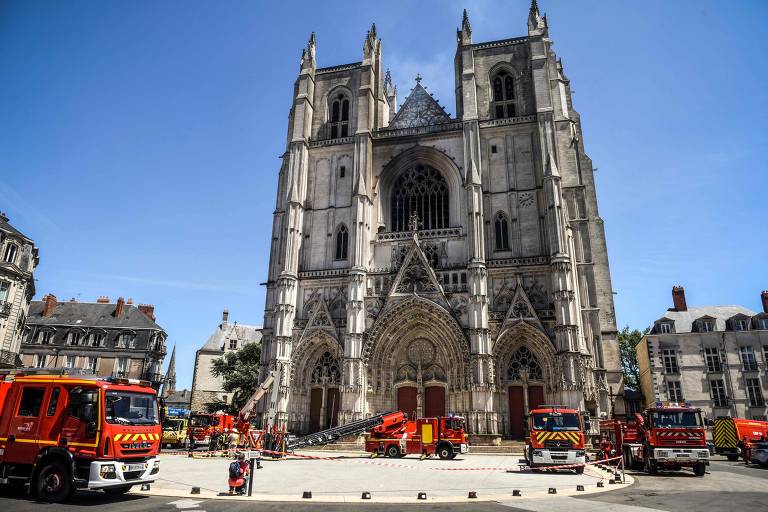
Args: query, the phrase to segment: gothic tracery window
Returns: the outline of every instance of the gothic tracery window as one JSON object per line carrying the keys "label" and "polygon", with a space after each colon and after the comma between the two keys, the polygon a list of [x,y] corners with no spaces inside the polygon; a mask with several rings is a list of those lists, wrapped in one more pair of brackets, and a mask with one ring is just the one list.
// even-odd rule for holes
{"label": "gothic tracery window", "polygon": [[498,119],[516,117],[516,101],[514,87],[514,78],[508,71],[502,70],[495,75],[492,81],[493,95],[493,105],[494,117]]}
{"label": "gothic tracery window", "polygon": [[331,103],[330,128],[330,138],[334,139],[340,137],[347,137],[349,134],[349,127],[350,101],[343,92],[334,97]]}
{"label": "gothic tracery window", "polygon": [[348,231],[345,225],[341,225],[338,229],[336,233],[336,238],[335,259],[340,260],[347,259],[348,249],[348,237],[349,239]]}
{"label": "gothic tracery window", "polygon": [[517,381],[521,380],[521,372],[526,369],[529,379],[536,380],[543,380],[543,374],[542,369],[538,361],[531,351],[527,347],[523,346],[518,349],[511,357],[507,373],[508,380],[513,381]]}
{"label": "gothic tracery window", "polygon": [[496,250],[509,250],[509,234],[508,223],[505,213],[500,212],[496,215],[495,222],[495,246]]}
{"label": "gothic tracery window", "polygon": [[409,221],[414,213],[417,217],[422,229],[428,230],[448,227],[449,221],[449,199],[448,186],[442,175],[435,169],[426,165],[418,164],[402,173],[396,180],[393,186],[391,201],[391,230],[397,232],[410,230]]}
{"label": "gothic tracery window", "polygon": [[338,385],[341,381],[341,373],[338,361],[329,351],[325,351],[320,357],[313,368],[311,375],[311,384],[315,385],[332,384]]}

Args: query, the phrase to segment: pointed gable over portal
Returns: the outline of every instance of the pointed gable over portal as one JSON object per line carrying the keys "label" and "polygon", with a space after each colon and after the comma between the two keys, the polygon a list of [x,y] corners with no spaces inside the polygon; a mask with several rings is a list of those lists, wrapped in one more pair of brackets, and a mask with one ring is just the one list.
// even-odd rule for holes
{"label": "pointed gable over portal", "polygon": [[447,123],[451,122],[451,118],[439,104],[426,90],[421,84],[421,79],[417,74],[416,85],[388,126],[389,129],[412,128]]}
{"label": "pointed gable over portal", "polygon": [[404,258],[401,266],[393,282],[388,299],[399,296],[419,295],[429,297],[440,303],[447,304],[443,290],[424,253],[415,240]]}
{"label": "pointed gable over portal", "polygon": [[507,312],[500,331],[502,332],[510,327],[522,322],[534,327],[543,332],[545,332],[542,324],[534,308],[523,287],[521,278],[518,275],[516,289]]}

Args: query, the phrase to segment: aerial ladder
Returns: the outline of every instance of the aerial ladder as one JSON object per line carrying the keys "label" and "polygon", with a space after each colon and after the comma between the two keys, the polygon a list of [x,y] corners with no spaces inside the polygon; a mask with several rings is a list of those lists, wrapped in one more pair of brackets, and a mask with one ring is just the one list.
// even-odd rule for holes
{"label": "aerial ladder", "polygon": [[[246,442],[249,447],[255,448],[263,436],[268,433],[276,435],[275,423],[277,403],[279,398],[279,385],[281,378],[281,369],[271,371],[265,379],[257,388],[240,411],[238,418],[239,429],[246,430]],[[343,437],[362,433],[383,425],[387,426],[405,421],[405,415],[400,412],[390,412],[351,422],[297,438],[288,438],[283,446],[288,450],[324,445],[334,442]],[[258,403],[270,390],[269,402],[266,412],[265,430],[250,429],[250,420],[253,416]]]}

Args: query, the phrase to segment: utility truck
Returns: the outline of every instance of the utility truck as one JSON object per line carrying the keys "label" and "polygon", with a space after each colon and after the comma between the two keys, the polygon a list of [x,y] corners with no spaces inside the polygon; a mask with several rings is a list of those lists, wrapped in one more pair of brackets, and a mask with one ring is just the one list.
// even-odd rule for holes
{"label": "utility truck", "polygon": [[72,496],[76,489],[99,489],[111,494],[123,494],[136,485],[154,482],[159,473],[158,455],[162,435],[156,393],[149,382],[123,378],[101,378],[90,375],[79,375],[64,369],[27,369],[4,372],[0,385],[0,484],[25,484],[32,495],[49,502],[61,502]]}
{"label": "utility truck", "polygon": [[403,412],[398,411],[381,415],[381,423],[368,430],[366,436],[365,448],[367,452],[389,457],[402,457],[409,454],[416,454],[428,456],[437,455],[441,459],[453,459],[459,454],[469,453],[469,446],[464,426],[464,418],[455,416],[428,418],[418,418],[414,420],[408,420]]}

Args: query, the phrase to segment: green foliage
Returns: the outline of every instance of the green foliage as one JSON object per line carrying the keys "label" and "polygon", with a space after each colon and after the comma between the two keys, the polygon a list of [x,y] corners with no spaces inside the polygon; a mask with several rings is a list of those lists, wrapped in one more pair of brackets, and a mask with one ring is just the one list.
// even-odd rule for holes
{"label": "green foliage", "polygon": [[625,385],[636,390],[640,391],[640,373],[636,351],[636,347],[644,335],[648,333],[649,329],[647,328],[642,332],[636,329],[630,331],[630,327],[626,326],[618,333],[618,338],[622,372],[624,376]]}
{"label": "green foliage", "polygon": [[237,414],[259,384],[258,380],[261,349],[261,343],[251,343],[236,351],[228,352],[222,357],[213,360],[211,372],[214,376],[223,378],[223,387],[225,392],[234,394],[230,405],[220,401],[210,403],[206,407],[209,412],[223,410],[231,414]]}

